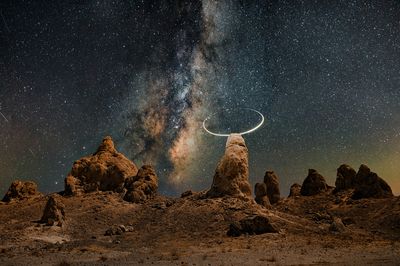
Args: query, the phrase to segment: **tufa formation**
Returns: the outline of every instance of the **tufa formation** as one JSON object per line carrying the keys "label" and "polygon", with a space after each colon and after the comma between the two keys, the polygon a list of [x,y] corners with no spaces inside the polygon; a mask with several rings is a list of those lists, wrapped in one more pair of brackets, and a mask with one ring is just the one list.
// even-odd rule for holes
{"label": "tufa formation", "polygon": [[5,195],[2,200],[4,202],[10,202],[14,200],[22,200],[34,197],[40,196],[43,194],[38,191],[36,183],[29,181],[23,181],[15,180],[17,181],[13,181]]}
{"label": "tufa formation", "polygon": [[82,192],[88,192],[100,190],[103,191],[111,191],[122,192],[126,179],[137,174],[138,170],[135,164],[115,149],[114,144],[111,137],[105,137],[97,150],[93,155],[85,157],[79,160],[74,162],[72,169],[65,180],[65,195],[76,195]]}
{"label": "tufa formation", "polygon": [[248,165],[248,150],[245,144],[245,142],[242,136],[238,134],[232,134],[227,138],[225,153],[220,160],[216,169],[211,188],[207,193],[207,197],[221,197],[226,195],[230,196],[251,197],[251,190],[248,178],[249,174]]}
{"label": "tufa formation", "polygon": [[151,165],[143,165],[139,170],[136,176],[132,177],[128,177],[125,182],[126,194],[125,192],[124,200],[131,202],[138,203],[143,202],[152,197],[156,194],[158,187],[158,178],[155,171]]}
{"label": "tufa formation", "polygon": [[304,180],[300,190],[300,194],[304,196],[310,196],[315,195],[328,190],[328,186],[326,183],[325,178],[321,175],[315,170],[313,169],[309,169],[308,175],[305,180]]}
{"label": "tufa formation", "polygon": [[57,194],[52,194],[49,198],[46,204],[42,217],[40,221],[42,223],[44,223],[49,226],[57,225],[58,226],[62,226],[64,222],[65,218],[65,206],[62,202],[61,196]]}

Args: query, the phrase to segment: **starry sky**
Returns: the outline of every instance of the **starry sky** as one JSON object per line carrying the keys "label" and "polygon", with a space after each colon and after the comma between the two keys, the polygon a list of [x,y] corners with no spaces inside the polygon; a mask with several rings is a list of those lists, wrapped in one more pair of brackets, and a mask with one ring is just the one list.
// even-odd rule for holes
{"label": "starry sky", "polygon": [[[36,181],[43,192],[63,190],[63,181],[75,160],[94,152],[104,136],[113,136],[117,149],[139,165],[150,163],[154,165],[160,178],[160,193],[176,195],[187,189],[201,190],[209,187],[219,158],[223,154],[226,139],[208,135],[201,128],[202,120],[211,115],[210,127],[221,132],[237,131],[258,124],[257,115],[243,108],[253,108],[264,114],[266,122],[258,131],[244,136],[249,150],[250,180],[252,184],[263,179],[264,171],[271,168],[280,176],[282,193],[286,195],[291,184],[304,180],[308,168],[317,169],[333,186],[337,167],[344,162],[356,168],[363,162],[388,182],[397,195],[400,190],[400,1],[357,1],[353,0],[323,1],[246,1],[178,0],[128,1],[108,0],[54,1],[4,0],[0,5],[0,194],[4,193],[13,179],[27,179]],[[227,110],[233,111],[229,116],[222,114]]]}

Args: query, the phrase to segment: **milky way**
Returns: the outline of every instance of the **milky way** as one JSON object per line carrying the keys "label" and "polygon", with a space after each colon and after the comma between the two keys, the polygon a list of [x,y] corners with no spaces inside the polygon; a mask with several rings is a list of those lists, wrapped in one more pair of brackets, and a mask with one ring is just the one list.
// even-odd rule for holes
{"label": "milky way", "polygon": [[[267,169],[274,169],[281,178],[284,193],[293,182],[301,182],[310,167],[317,169],[333,184],[337,167],[344,162],[356,167],[364,162],[389,182],[396,193],[400,193],[400,182],[398,178],[400,153],[400,3],[396,1],[337,1],[330,3],[309,1],[88,1],[78,4],[49,1],[2,2],[0,26],[0,189],[2,193],[13,179],[31,179],[37,181],[43,191],[61,190],[63,181],[74,160],[94,151],[104,135],[110,135],[114,138],[117,148],[138,164],[149,163],[155,165],[160,179],[161,193],[176,194],[185,189],[203,189],[209,187],[218,159],[223,152],[225,140],[205,134],[200,127],[204,118],[220,110],[248,107],[261,111],[266,116],[266,124],[257,131],[245,137],[250,153],[250,178],[252,183],[260,180]],[[246,127],[254,124],[254,116],[243,111],[238,120]],[[220,118],[214,121],[223,130],[229,130],[230,124]]]}

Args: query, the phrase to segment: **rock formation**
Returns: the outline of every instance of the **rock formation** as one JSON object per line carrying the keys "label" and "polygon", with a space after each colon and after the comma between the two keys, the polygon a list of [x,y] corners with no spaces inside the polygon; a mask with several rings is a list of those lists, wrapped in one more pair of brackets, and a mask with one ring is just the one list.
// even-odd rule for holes
{"label": "rock formation", "polygon": [[334,193],[345,190],[349,189],[354,188],[354,180],[356,175],[356,171],[351,167],[349,165],[343,164],[337,169],[337,177],[335,183],[335,188]]}
{"label": "rock formation", "polygon": [[207,197],[221,197],[226,195],[244,197],[251,197],[251,190],[248,178],[249,174],[248,167],[248,150],[245,144],[245,142],[242,136],[238,134],[231,134],[227,140],[225,152],[218,165],[213,179],[213,183],[210,189],[207,193]]}
{"label": "rock formation", "polygon": [[361,165],[358,172],[354,178],[354,192],[352,196],[353,199],[370,198],[377,198],[392,197],[393,195],[392,191],[389,185],[381,178],[377,174],[373,172],[365,165]]}
{"label": "rock formation", "polygon": [[74,163],[71,171],[65,180],[65,195],[75,195],[81,192],[87,192],[99,190],[104,191],[122,191],[126,179],[131,176],[135,176],[138,170],[135,164],[128,159],[122,154],[116,151],[111,137],[105,137],[102,143],[94,154],[83,158],[75,162]]}
{"label": "rock formation", "polygon": [[264,178],[264,183],[266,184],[267,190],[267,195],[271,204],[273,204],[277,203],[280,199],[280,195],[279,180],[278,176],[273,172],[275,171],[266,171]]}
{"label": "rock formation", "polygon": [[29,181],[23,181],[15,180],[17,181],[13,181],[5,195],[2,200],[4,202],[9,202],[13,200],[21,200],[30,198],[43,195],[38,191],[37,186],[37,184],[33,182]]}
{"label": "rock formation", "polygon": [[304,181],[301,187],[300,193],[304,196],[309,196],[319,194],[319,193],[327,190],[328,188],[324,177],[317,172],[317,171],[313,169],[309,169],[308,175]]}
{"label": "rock formation", "polygon": [[288,197],[294,197],[299,196],[301,195],[300,190],[301,192],[301,187],[303,186],[299,185],[301,184],[295,183],[290,187],[290,192]]}
{"label": "rock formation", "polygon": [[260,205],[269,208],[271,205],[270,201],[267,195],[267,187],[265,183],[256,183],[255,186],[255,201]]}
{"label": "rock formation", "polygon": [[264,216],[258,215],[253,215],[243,219],[238,222],[235,222],[231,224],[227,233],[228,236],[232,236],[236,237],[241,235],[242,234],[256,234],[273,233],[277,233],[278,231],[270,222],[268,218]]}
{"label": "rock formation", "polygon": [[45,223],[50,226],[56,225],[61,227],[64,222],[65,218],[65,207],[63,203],[62,202],[61,197],[56,194],[50,196],[47,202],[41,219],[40,222]]}
{"label": "rock formation", "polygon": [[158,178],[152,166],[148,165],[143,165],[139,170],[136,176],[127,178],[125,182],[125,187],[127,190],[123,199],[130,202],[138,203],[142,202],[152,197],[156,194],[158,186]]}

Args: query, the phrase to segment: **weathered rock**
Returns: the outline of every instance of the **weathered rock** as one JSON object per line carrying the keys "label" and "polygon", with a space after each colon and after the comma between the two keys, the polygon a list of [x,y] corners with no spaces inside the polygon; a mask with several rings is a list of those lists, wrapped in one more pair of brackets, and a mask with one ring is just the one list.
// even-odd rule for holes
{"label": "weathered rock", "polygon": [[327,190],[328,188],[324,177],[317,172],[317,171],[313,169],[309,169],[308,175],[304,181],[301,187],[300,194],[304,196],[309,196],[319,194],[319,193]]}
{"label": "weathered rock", "polygon": [[346,230],[345,226],[340,218],[336,217],[334,217],[332,222],[329,228],[330,231],[337,232],[342,232]]}
{"label": "weathered rock", "polygon": [[239,236],[242,234],[256,234],[273,233],[277,233],[278,231],[270,222],[268,218],[266,216],[256,215],[251,215],[239,221],[241,222],[235,222],[231,224],[227,233],[228,236]]}
{"label": "weathered rock", "polygon": [[75,162],[74,163],[71,171],[65,180],[65,195],[75,195],[81,192],[89,192],[98,190],[105,191],[122,191],[126,179],[131,176],[135,176],[138,172],[136,165],[122,154],[116,151],[111,137],[106,137],[95,153],[93,155],[85,157]]}
{"label": "weathered rock", "polygon": [[65,206],[62,202],[61,196],[60,196],[56,194],[50,196],[46,204],[42,217],[40,221],[42,223],[46,223],[46,225],[53,226],[53,225],[62,226],[65,220]]}
{"label": "weathered rock", "polygon": [[301,196],[301,192],[300,194],[301,189],[301,185],[297,183],[294,183],[290,188],[290,192],[288,197],[292,197]]}
{"label": "weathered rock", "polygon": [[277,203],[280,199],[280,195],[279,180],[278,176],[273,172],[275,171],[266,171],[264,178],[264,183],[266,184],[267,190],[267,195],[271,204],[273,204]]}
{"label": "weathered rock", "polygon": [[193,195],[193,191],[191,190],[187,190],[189,191],[186,191],[181,194],[181,198],[189,197],[189,196]]}
{"label": "weathered rock", "polygon": [[265,183],[256,183],[255,186],[255,200],[258,204],[267,208],[271,207],[271,204],[269,199],[267,195],[267,187]]}
{"label": "weathered rock", "polygon": [[357,174],[354,179],[354,192],[352,196],[353,199],[370,198],[379,198],[392,197],[393,195],[391,188],[386,182],[375,173],[370,170],[366,165],[361,165]]}
{"label": "weathered rock", "polygon": [[225,152],[218,165],[213,179],[213,183],[210,189],[207,193],[207,197],[221,197],[226,195],[230,196],[251,197],[251,190],[248,178],[249,174],[248,169],[248,150],[245,144],[245,142],[242,136],[238,134],[231,134],[227,140]]}
{"label": "weathered rock", "polygon": [[5,195],[2,200],[4,202],[9,202],[13,200],[22,200],[34,197],[40,196],[43,194],[38,191],[36,183],[29,181],[23,181],[15,180],[17,181],[13,181]]}
{"label": "weathered rock", "polygon": [[356,174],[356,172],[353,168],[348,165],[344,164],[342,164],[337,170],[337,177],[335,183],[335,188],[334,193],[345,190],[354,188],[354,182]]}
{"label": "weathered rock", "polygon": [[107,236],[117,235],[121,235],[126,232],[130,232],[134,231],[134,228],[131,226],[118,225],[114,225],[107,229],[104,235]]}
{"label": "weathered rock", "polygon": [[127,191],[123,199],[130,202],[138,203],[143,202],[152,197],[157,193],[158,185],[158,178],[155,171],[151,165],[143,165],[139,170],[136,176],[128,178],[125,183],[125,187]]}

